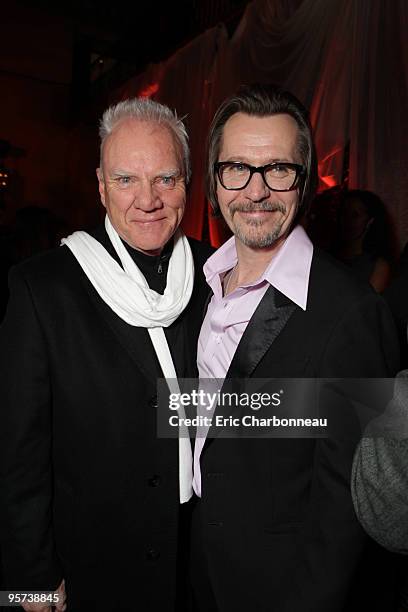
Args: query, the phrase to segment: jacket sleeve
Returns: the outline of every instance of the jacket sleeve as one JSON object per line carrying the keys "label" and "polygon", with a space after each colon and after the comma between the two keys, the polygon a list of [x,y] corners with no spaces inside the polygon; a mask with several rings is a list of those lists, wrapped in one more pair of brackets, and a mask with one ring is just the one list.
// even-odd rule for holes
{"label": "jacket sleeve", "polygon": [[408,371],[406,370],[398,374],[395,382],[393,398],[384,415],[369,425],[358,447],[354,458],[351,484],[355,511],[362,525],[369,535],[384,547],[395,552],[408,553]]}
{"label": "jacket sleeve", "polygon": [[19,267],[11,270],[9,278],[10,298],[5,318],[0,330],[0,391],[2,400],[0,410],[0,545],[3,569],[3,588],[17,590],[54,590],[62,580],[61,569],[54,546],[52,522],[52,402],[46,344],[31,290]]}
{"label": "jacket sleeve", "polygon": [[[348,399],[329,385],[323,386],[319,402],[319,412],[328,418],[329,437],[316,440],[315,462],[310,492],[310,506],[313,510],[306,521],[302,535],[299,563],[290,577],[292,589],[288,583],[287,595],[281,605],[276,608],[280,612],[292,612],[297,609],[306,612],[340,612],[345,608],[366,543],[366,537],[355,515],[350,488],[352,461],[356,446],[361,436],[359,423],[352,405]],[[398,366],[398,350],[395,330],[385,303],[374,294],[369,294],[345,311],[328,338],[317,374],[320,378],[379,378],[393,376]],[[325,577],[322,582],[322,567]]]}

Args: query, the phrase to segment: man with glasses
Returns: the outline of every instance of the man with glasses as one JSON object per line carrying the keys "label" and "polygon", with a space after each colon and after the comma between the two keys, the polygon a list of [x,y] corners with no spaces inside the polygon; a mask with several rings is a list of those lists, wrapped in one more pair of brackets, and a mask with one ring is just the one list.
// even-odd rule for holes
{"label": "man with glasses", "polygon": [[[315,248],[297,221],[314,196],[317,177],[315,150],[306,111],[294,96],[276,87],[245,86],[221,105],[214,118],[209,135],[207,193],[216,212],[220,212],[234,235],[206,263],[203,270],[213,294],[199,335],[198,352],[199,379],[241,379],[362,377],[381,377],[394,374],[398,364],[393,324],[381,298],[349,276],[347,271]],[[197,437],[194,453],[194,488],[198,498],[193,519],[192,573],[197,609],[203,612],[298,612],[337,612],[353,609],[358,594],[350,595],[367,540],[354,514],[349,485],[353,453],[357,440],[350,434],[320,438],[312,437],[256,439],[237,433],[238,439],[227,439],[214,425],[215,416],[226,413],[217,404],[209,431]],[[347,402],[328,393],[319,400],[319,412],[336,414],[341,425]],[[357,609],[370,609],[368,588]]]}

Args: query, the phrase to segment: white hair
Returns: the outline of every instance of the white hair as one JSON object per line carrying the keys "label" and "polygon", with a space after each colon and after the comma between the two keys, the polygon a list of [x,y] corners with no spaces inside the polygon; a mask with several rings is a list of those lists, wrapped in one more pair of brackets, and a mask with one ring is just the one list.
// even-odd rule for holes
{"label": "white hair", "polygon": [[135,119],[141,121],[152,122],[160,124],[165,126],[169,129],[179,146],[182,154],[184,176],[187,184],[191,175],[191,168],[190,155],[187,130],[182,120],[177,117],[176,111],[173,112],[169,107],[145,97],[138,97],[140,98],[127,99],[109,107],[104,113],[100,122],[99,133],[101,141],[100,148],[102,160],[102,152],[105,139],[109,136],[118,123],[125,119]]}

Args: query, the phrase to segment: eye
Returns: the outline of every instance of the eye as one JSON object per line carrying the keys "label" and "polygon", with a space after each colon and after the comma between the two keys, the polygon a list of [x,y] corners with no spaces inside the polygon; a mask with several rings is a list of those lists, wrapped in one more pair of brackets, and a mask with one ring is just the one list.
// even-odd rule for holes
{"label": "eye", "polygon": [[173,175],[169,175],[165,176],[160,176],[155,179],[155,183],[160,187],[165,188],[174,188],[176,183],[176,177]]}
{"label": "eye", "polygon": [[130,176],[118,176],[120,177],[116,177],[115,181],[118,185],[122,187],[126,187],[128,185],[132,182],[132,180]]}
{"label": "eye", "polygon": [[227,181],[232,180],[234,181],[240,179],[248,174],[249,170],[246,164],[238,162],[226,162],[221,164],[220,168],[220,172],[222,179]]}
{"label": "eye", "polygon": [[269,171],[277,175],[287,175],[290,170],[287,165],[278,163],[271,165]]}
{"label": "eye", "polygon": [[242,173],[247,172],[247,167],[245,164],[241,163],[235,163],[228,167],[227,168],[228,172],[234,172],[238,174]]}

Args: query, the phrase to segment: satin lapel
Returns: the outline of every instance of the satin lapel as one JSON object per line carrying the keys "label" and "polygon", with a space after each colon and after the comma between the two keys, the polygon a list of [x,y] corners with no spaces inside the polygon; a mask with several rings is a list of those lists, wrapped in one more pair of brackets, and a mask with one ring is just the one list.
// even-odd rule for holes
{"label": "satin lapel", "polygon": [[[261,360],[284,328],[297,306],[271,285],[266,292],[247,326],[235,353],[225,379],[245,379],[250,377]],[[231,411],[230,407],[217,405],[214,415],[228,416]],[[210,432],[211,437],[207,437],[203,451],[208,447],[220,431],[211,428]],[[224,382],[222,390],[232,391],[228,386],[228,382]]]}
{"label": "satin lapel", "polygon": [[204,304],[201,320],[201,324],[203,322],[207,312],[208,307],[214,294],[212,290],[209,290],[209,292],[206,300]]}
{"label": "satin lapel", "polygon": [[297,306],[271,285],[263,297],[250,321],[247,326],[237,348],[226,376],[226,378],[247,378],[251,376],[257,365],[284,328]]}

